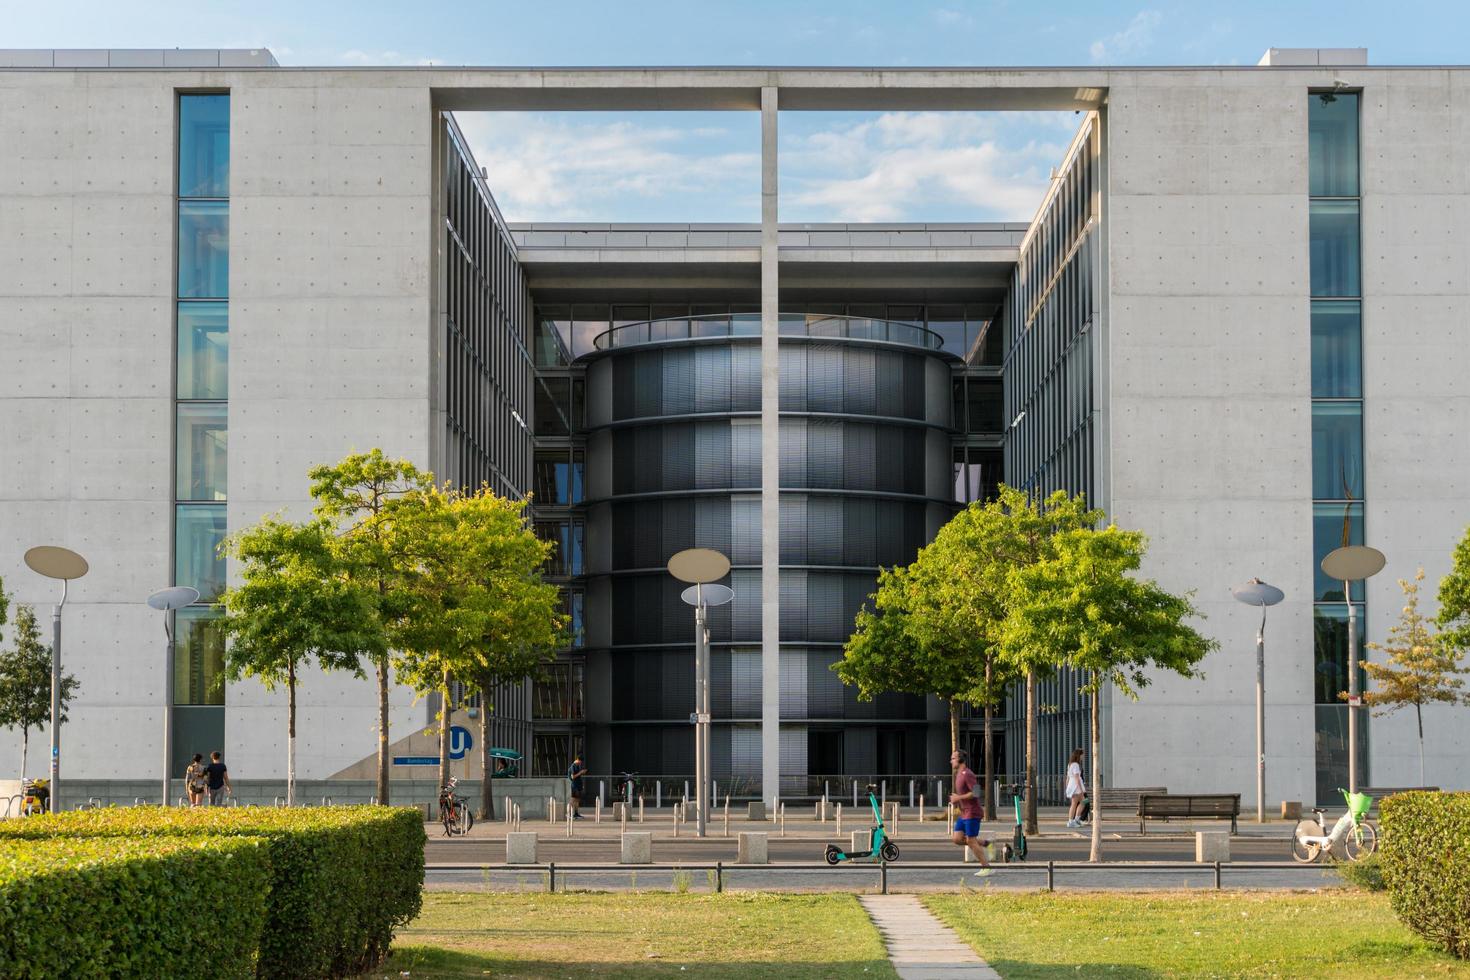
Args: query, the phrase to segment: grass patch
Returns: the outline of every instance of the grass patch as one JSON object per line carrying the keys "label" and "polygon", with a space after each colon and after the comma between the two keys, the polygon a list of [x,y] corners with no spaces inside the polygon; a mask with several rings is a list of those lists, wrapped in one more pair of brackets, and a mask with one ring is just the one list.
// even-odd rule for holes
{"label": "grass patch", "polygon": [[1384,893],[1235,892],[1204,895],[1188,893],[1131,893],[936,895],[923,899],[932,912],[959,932],[1005,979],[1102,976],[1132,979],[1165,977],[1375,977],[1446,976],[1470,978],[1470,962],[1457,961],[1412,934],[1397,920]]}
{"label": "grass patch", "polygon": [[422,915],[398,932],[389,960],[370,976],[461,978],[543,978],[698,976],[724,978],[894,978],[881,939],[854,895],[814,895],[619,893],[525,894],[425,892]]}

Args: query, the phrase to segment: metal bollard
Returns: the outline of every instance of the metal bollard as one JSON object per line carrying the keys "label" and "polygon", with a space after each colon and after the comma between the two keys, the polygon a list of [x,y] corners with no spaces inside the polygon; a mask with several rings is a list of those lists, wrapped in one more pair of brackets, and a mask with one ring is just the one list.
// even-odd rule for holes
{"label": "metal bollard", "polygon": [[723,893],[723,861],[717,861],[715,869],[716,873],[716,893]]}
{"label": "metal bollard", "polygon": [[662,791],[661,780],[657,780],[655,788],[656,792],[655,797],[655,809],[661,809],[661,801]]}
{"label": "metal bollard", "polygon": [[882,780],[880,783],[880,807],[886,804],[886,780]]}
{"label": "metal bollard", "polygon": [[595,802],[595,823],[600,824],[601,818],[603,801],[600,795]]}
{"label": "metal bollard", "polygon": [[555,892],[556,875],[554,862],[548,862],[548,870],[549,874],[548,881],[549,891],[554,894]]}
{"label": "metal bollard", "polygon": [[888,862],[885,860],[880,860],[880,884],[881,892],[884,896],[888,894]]}
{"label": "metal bollard", "polygon": [[1214,886],[1216,891],[1221,890],[1222,886],[1222,872],[1221,861],[1214,861]]}
{"label": "metal bollard", "polygon": [[689,785],[687,779],[684,783],[683,795],[683,799],[686,800],[689,798]]}
{"label": "metal bollard", "polygon": [[638,823],[642,824],[644,821],[644,798],[641,794],[638,799]]}
{"label": "metal bollard", "polygon": [[566,811],[566,835],[569,840],[573,837],[573,810],[569,802]]}
{"label": "metal bollard", "polygon": [[1050,860],[1047,863],[1047,891],[1052,893],[1055,889],[1055,872],[1054,861]]}
{"label": "metal bollard", "polygon": [[723,811],[723,836],[729,838],[729,819],[730,811],[729,807],[730,803],[729,796],[727,793],[725,800]]}
{"label": "metal bollard", "polygon": [[598,796],[597,801],[599,806],[602,804],[605,798],[605,781],[599,779],[598,788]]}
{"label": "metal bollard", "polygon": [[915,781],[911,779],[909,782],[909,807],[912,808],[915,806]]}
{"label": "metal bollard", "polygon": [[858,785],[856,780],[853,780],[852,784],[853,800],[852,806],[856,808],[858,804]]}
{"label": "metal bollard", "polygon": [[839,802],[835,806],[835,832],[839,839],[842,835],[842,810],[843,804]]}
{"label": "metal bollard", "polygon": [[921,795],[918,802],[918,818],[921,826],[924,819],[924,797]]}
{"label": "metal bollard", "polygon": [[780,836],[785,837],[784,821],[785,811],[785,804],[781,803],[779,811],[779,820]]}

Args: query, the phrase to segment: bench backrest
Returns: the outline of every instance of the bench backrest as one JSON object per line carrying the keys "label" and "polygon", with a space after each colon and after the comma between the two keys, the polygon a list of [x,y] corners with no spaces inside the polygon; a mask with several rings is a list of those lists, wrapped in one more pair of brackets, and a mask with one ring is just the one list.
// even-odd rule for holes
{"label": "bench backrest", "polygon": [[1139,801],[1139,797],[1145,794],[1160,795],[1167,794],[1167,787],[1109,787],[1105,786],[1098,793],[1098,805],[1106,807],[1135,807]]}
{"label": "bench backrest", "polygon": [[1143,794],[1139,796],[1138,816],[1184,817],[1191,816],[1238,816],[1240,811],[1240,794],[1203,794],[1199,795],[1183,794]]}

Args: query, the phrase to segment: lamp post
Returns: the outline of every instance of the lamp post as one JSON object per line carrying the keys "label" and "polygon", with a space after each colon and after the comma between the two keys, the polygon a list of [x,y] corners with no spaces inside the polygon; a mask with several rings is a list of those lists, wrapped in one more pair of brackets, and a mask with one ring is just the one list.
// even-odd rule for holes
{"label": "lamp post", "polygon": [[1262,616],[1256,639],[1256,737],[1257,759],[1257,823],[1264,823],[1265,770],[1264,652],[1264,631],[1267,608],[1282,601],[1285,595],[1281,590],[1264,582],[1258,578],[1254,578],[1232,589],[1233,596],[1240,602],[1261,608]]}
{"label": "lamp post", "polygon": [[153,592],[146,600],[149,607],[163,612],[166,646],[164,692],[163,764],[162,777],[162,805],[166,808],[169,804],[173,741],[173,684],[176,628],[173,624],[174,618],[170,613],[188,606],[197,601],[200,595],[197,589],[186,586],[175,586]]}
{"label": "lamp post", "polygon": [[709,642],[706,613],[708,605],[729,602],[734,593],[727,587],[713,584],[729,573],[730,561],[724,554],[711,549],[695,548],[682,551],[672,556],[668,563],[669,572],[680,581],[693,583],[693,588],[683,591],[681,598],[695,608],[696,656],[695,660],[696,710],[691,718],[695,728],[695,741],[697,836],[706,837],[708,819],[710,702],[709,697]]}
{"label": "lamp post", "polygon": [[1358,545],[1336,548],[1321,560],[1322,572],[1344,583],[1344,593],[1348,608],[1348,771],[1349,793],[1358,793],[1357,722],[1357,711],[1360,701],[1356,610],[1351,593],[1351,583],[1377,574],[1386,565],[1386,559],[1382,552],[1370,547]]}
{"label": "lamp post", "polygon": [[62,609],[66,600],[69,581],[85,576],[89,569],[87,561],[74,551],[58,546],[39,546],[29,549],[24,556],[24,562],[35,572],[46,577],[61,580],[63,584],[60,600],[53,608],[53,629],[50,718],[51,724],[50,739],[49,796],[51,812],[60,812],[61,808],[59,780],[60,760],[61,627]]}

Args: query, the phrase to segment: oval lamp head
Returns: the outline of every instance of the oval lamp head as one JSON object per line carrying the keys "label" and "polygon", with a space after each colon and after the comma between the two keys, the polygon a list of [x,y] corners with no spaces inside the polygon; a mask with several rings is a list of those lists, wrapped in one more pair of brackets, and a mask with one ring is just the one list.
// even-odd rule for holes
{"label": "oval lamp head", "polygon": [[1272,606],[1284,600],[1284,593],[1279,589],[1264,582],[1258,578],[1254,578],[1243,584],[1232,588],[1232,594],[1240,602],[1254,606]]}
{"label": "oval lamp head", "polygon": [[89,567],[85,559],[74,551],[58,546],[38,546],[25,551],[24,562],[35,572],[49,578],[67,580],[77,579],[87,574]]}
{"label": "oval lamp head", "polygon": [[716,583],[705,583],[699,586],[690,586],[681,593],[682,600],[687,604],[693,606],[698,604],[697,594],[701,588],[705,606],[718,606],[730,602],[734,595],[732,588]]}
{"label": "oval lamp head", "polygon": [[200,595],[197,589],[186,586],[175,586],[156,591],[147,598],[147,604],[155,610],[164,611],[174,610],[186,607],[197,601]]}
{"label": "oval lamp head", "polygon": [[1368,578],[1376,574],[1384,568],[1386,559],[1383,553],[1371,547],[1358,545],[1337,548],[1324,557],[1321,563],[1322,571],[1336,581],[1354,581]]}
{"label": "oval lamp head", "polygon": [[681,551],[670,558],[667,568],[675,578],[685,582],[699,584],[714,582],[725,576],[730,571],[730,561],[725,555],[712,549],[702,548],[695,548]]}

